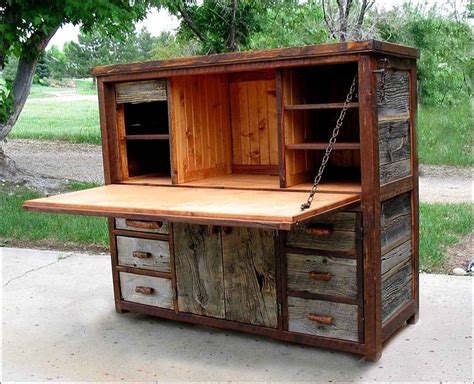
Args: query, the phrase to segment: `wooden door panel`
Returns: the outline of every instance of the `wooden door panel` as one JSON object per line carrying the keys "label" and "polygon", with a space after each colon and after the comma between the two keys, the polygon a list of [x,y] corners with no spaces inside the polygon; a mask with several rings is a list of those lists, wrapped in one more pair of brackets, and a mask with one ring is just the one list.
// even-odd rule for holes
{"label": "wooden door panel", "polygon": [[212,231],[209,226],[175,223],[173,227],[176,273],[178,301],[178,307],[179,311],[220,318],[225,318],[224,290],[222,256],[220,231]]}
{"label": "wooden door panel", "polygon": [[277,327],[277,305],[275,259],[275,245],[272,231],[247,228],[233,227],[229,233],[222,232],[222,243],[223,251],[226,318],[229,320],[275,328]]}

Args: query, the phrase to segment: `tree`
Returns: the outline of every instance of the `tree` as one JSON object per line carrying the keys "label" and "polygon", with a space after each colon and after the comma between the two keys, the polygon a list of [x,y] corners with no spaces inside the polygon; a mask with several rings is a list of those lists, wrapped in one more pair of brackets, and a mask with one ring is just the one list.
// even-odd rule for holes
{"label": "tree", "polygon": [[132,30],[134,22],[143,18],[148,8],[154,4],[154,0],[137,0],[131,1],[115,0],[3,0],[0,4],[0,69],[4,69],[7,58],[18,57],[17,71],[13,81],[7,81],[0,91],[1,104],[0,109],[0,168],[5,157],[1,147],[2,143],[13,127],[19,116],[25,103],[30,90],[38,59],[57,30],[66,23],[79,24],[84,31],[100,30],[111,36],[117,36],[126,31]]}
{"label": "tree", "polygon": [[200,4],[195,0],[165,0],[163,3],[171,13],[181,19],[181,25],[178,33],[184,40],[197,39],[202,47],[201,53],[205,54],[231,52],[241,49],[249,49],[250,35],[260,30],[260,18],[266,11],[266,6],[273,2],[266,0],[255,1],[251,0],[203,0]]}
{"label": "tree", "polygon": [[332,38],[336,39],[342,42],[349,40],[360,40],[368,37],[366,31],[363,26],[365,16],[369,10],[374,4],[376,0],[362,0],[361,2],[352,0],[334,0],[321,0],[325,22]]}

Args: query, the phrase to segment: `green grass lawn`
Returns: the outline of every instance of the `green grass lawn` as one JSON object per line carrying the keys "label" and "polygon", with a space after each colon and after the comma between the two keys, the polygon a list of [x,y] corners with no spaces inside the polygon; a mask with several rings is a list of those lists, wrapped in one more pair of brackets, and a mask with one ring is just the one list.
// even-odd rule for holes
{"label": "green grass lawn", "polygon": [[[52,244],[60,245],[64,243],[71,242],[80,245],[93,245],[103,247],[108,247],[108,235],[107,220],[103,218],[72,215],[38,213],[25,211],[21,207],[25,200],[41,197],[39,193],[23,189],[11,195],[11,187],[8,192],[0,187],[0,240],[8,244],[10,242],[17,243],[19,242],[33,245],[37,242],[44,240],[50,240]],[[71,190],[76,190],[93,187],[93,184],[78,183],[71,185]]]}
{"label": "green grass lawn", "polygon": [[428,272],[442,270],[443,266],[446,261],[445,249],[449,246],[457,243],[461,237],[470,234],[474,229],[474,205],[469,203],[459,204],[434,204],[422,203],[420,206],[420,248],[419,253],[421,270]]}

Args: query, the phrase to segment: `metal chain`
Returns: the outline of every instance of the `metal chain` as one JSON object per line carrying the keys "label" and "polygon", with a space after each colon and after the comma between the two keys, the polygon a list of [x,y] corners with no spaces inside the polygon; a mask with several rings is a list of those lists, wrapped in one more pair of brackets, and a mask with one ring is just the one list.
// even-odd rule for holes
{"label": "metal chain", "polygon": [[308,209],[311,205],[320,182],[331,153],[335,144],[341,127],[344,121],[345,116],[356,89],[357,81],[357,75],[355,75],[345,100],[344,104],[332,133],[332,137],[330,139],[317,174],[315,178],[310,192],[306,202],[301,205],[301,211]]}
{"label": "metal chain", "polygon": [[380,60],[382,64],[382,69],[376,72],[380,72],[381,75],[380,80],[378,84],[377,90],[378,94],[378,99],[381,103],[386,101],[386,92],[385,87],[387,72],[389,61],[387,58],[384,58]]}

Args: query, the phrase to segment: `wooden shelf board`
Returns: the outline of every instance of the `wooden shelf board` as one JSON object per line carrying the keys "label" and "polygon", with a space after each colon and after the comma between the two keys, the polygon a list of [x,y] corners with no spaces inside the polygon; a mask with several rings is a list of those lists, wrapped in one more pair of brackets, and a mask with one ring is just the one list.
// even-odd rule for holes
{"label": "wooden shelf board", "polygon": [[[286,110],[306,110],[329,109],[342,109],[344,105],[344,103],[319,103],[315,104],[303,104],[285,105],[284,108]],[[351,108],[358,108],[360,103],[356,102],[351,102],[353,103],[349,103],[348,107]]]}
{"label": "wooden shelf board", "polygon": [[302,212],[299,205],[307,199],[307,193],[299,192],[289,192],[245,190],[232,190],[201,188],[187,188],[113,184],[100,187],[54,196],[27,201],[24,205],[25,209],[35,211],[82,214],[100,216],[157,219],[167,219],[174,221],[199,222],[205,224],[255,226],[289,230],[298,222],[360,201],[359,194],[342,194],[320,193],[310,208]]}
{"label": "wooden shelf board", "polygon": [[[270,191],[293,192],[309,192],[312,186],[311,182],[303,183],[286,188],[280,188],[278,176],[247,174],[229,174],[227,175],[214,177],[183,183],[176,185],[172,185],[170,177],[159,175],[153,175],[139,176],[131,178],[122,182],[122,184],[127,184],[157,186],[164,186],[202,188],[234,189]],[[323,181],[318,188],[318,193],[361,193],[361,186],[360,182],[343,180],[345,181]]]}
{"label": "wooden shelf board", "polygon": [[[286,144],[286,149],[293,150],[325,150],[328,145],[327,141],[322,143],[304,143],[290,144]],[[333,148],[335,150],[360,150],[360,143],[352,143],[344,142],[342,143],[336,143]]]}
{"label": "wooden shelf board", "polygon": [[126,135],[125,138],[127,140],[169,140],[169,134],[139,134],[135,135]]}

